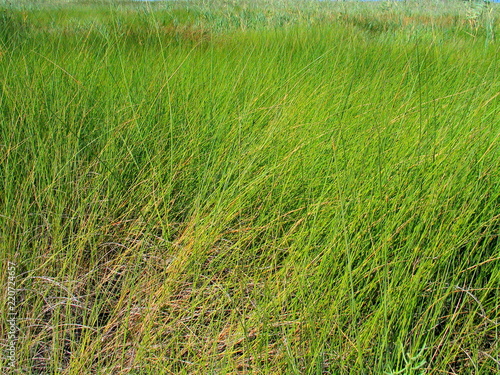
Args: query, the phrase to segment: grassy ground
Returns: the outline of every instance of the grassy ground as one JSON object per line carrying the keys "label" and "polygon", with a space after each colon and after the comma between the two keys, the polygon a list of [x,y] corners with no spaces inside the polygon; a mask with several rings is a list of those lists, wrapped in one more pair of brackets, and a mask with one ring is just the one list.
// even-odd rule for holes
{"label": "grassy ground", "polygon": [[[57,2],[43,6],[30,3],[3,6],[0,11],[0,253],[3,286],[7,284],[9,262],[15,262],[17,326],[14,367],[3,355],[0,366],[10,374],[493,374],[500,371],[500,85],[499,8],[458,3],[331,3],[264,2],[126,3]],[[8,305],[2,303],[2,350],[8,350]]]}

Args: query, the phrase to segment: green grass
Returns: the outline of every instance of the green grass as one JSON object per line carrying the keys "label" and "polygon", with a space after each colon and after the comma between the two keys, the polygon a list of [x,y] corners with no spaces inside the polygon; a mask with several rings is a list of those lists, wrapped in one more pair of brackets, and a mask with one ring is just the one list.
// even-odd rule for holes
{"label": "green grass", "polygon": [[[3,356],[0,366],[11,374],[490,374],[500,372],[500,82],[498,5],[471,16],[469,5],[460,3],[374,3],[258,2],[199,2],[148,4],[96,2],[4,5],[0,12],[0,257],[6,281],[8,260],[17,263],[17,309],[19,329],[14,369]],[[2,349],[7,345],[7,306],[2,303]]]}

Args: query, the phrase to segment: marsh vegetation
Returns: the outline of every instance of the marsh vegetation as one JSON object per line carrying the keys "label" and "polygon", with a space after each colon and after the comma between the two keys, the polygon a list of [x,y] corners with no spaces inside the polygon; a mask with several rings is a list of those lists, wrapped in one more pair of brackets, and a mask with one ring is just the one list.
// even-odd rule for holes
{"label": "marsh vegetation", "polygon": [[0,11],[0,256],[3,276],[9,260],[17,263],[18,336],[14,374],[491,374],[499,372],[500,296],[500,63],[498,5],[489,5],[475,14],[471,5],[463,2],[339,3],[304,1],[231,1],[150,3],[90,1],[4,4]]}

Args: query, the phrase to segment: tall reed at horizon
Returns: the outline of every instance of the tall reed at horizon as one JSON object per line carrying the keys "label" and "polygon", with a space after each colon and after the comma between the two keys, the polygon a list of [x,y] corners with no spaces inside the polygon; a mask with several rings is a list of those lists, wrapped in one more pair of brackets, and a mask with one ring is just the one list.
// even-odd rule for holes
{"label": "tall reed at horizon", "polygon": [[466,4],[452,2],[412,3],[333,3],[308,1],[115,3],[74,1],[46,4],[26,3],[0,7],[0,253],[2,285],[7,283],[9,262],[15,263],[17,332],[13,367],[6,357],[9,305],[1,304],[2,374],[492,374],[500,372],[500,76],[497,5],[472,20]]}

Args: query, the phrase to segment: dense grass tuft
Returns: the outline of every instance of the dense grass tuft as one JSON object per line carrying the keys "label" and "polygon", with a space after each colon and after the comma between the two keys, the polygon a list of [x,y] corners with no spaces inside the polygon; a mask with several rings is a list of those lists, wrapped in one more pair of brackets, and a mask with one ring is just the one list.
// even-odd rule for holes
{"label": "dense grass tuft", "polygon": [[10,260],[17,263],[17,309],[19,329],[14,374],[491,374],[499,372],[500,296],[500,84],[498,7],[493,5],[472,17],[465,3],[370,4],[313,2],[222,2],[94,3],[6,4],[0,11],[0,222],[2,271]]}

